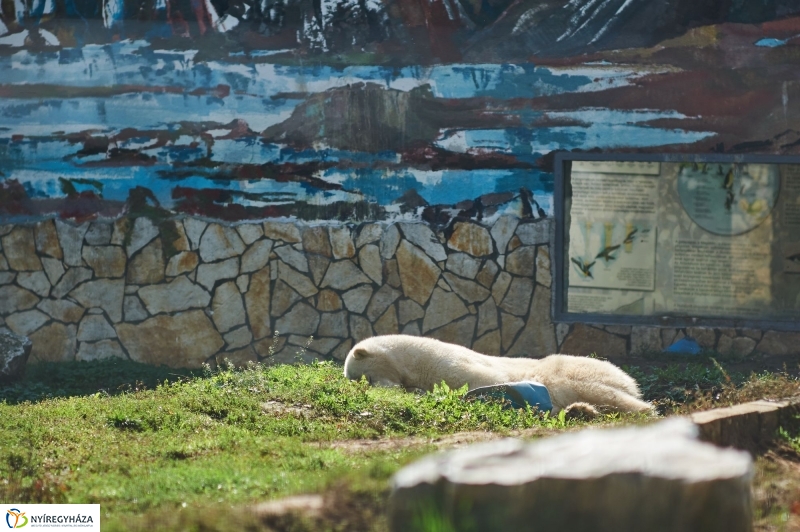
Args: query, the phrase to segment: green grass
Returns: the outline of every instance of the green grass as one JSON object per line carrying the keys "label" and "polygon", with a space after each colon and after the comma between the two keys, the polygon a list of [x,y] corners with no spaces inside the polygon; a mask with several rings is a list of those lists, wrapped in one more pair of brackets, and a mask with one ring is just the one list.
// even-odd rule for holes
{"label": "green grass", "polygon": [[[422,396],[395,389],[371,388],[365,381],[355,382],[343,378],[341,368],[331,363],[217,370],[200,376],[172,375],[175,380],[155,385],[153,378],[165,376],[167,370],[149,369],[131,363],[65,364],[48,370],[34,366],[25,381],[2,391],[6,402],[0,404],[0,428],[5,438],[0,450],[0,500],[27,502],[93,502],[102,504],[104,521],[111,528],[137,514],[218,504],[241,504],[290,494],[323,490],[340,478],[352,474],[384,483],[397,467],[433,448],[424,442],[399,449],[352,450],[329,445],[334,441],[400,436],[434,437],[458,431],[504,431],[537,427],[565,427],[572,422],[526,410],[503,409],[500,403],[471,402],[460,399],[465,390],[438,389]],[[121,385],[117,376],[127,374],[139,384]],[[89,393],[99,384],[104,391]]]}
{"label": "green grass", "polygon": [[[434,441],[448,434],[468,431],[561,430],[585,424],[528,410],[503,409],[503,404],[463,401],[463,391],[442,386],[422,396],[397,389],[371,388],[365,381],[355,382],[343,378],[341,367],[329,362],[306,365],[257,366],[188,372],[118,361],[31,366],[24,380],[0,390],[0,502],[80,502],[101,504],[104,530],[229,530],[385,530],[384,509],[388,478],[403,465],[435,449]],[[797,380],[786,374],[737,375],[707,360],[659,367],[625,367],[640,382],[646,398],[657,401],[664,413],[683,413],[692,409],[765,396],[787,396],[797,389]],[[326,514],[323,521],[272,523],[243,511],[248,504],[300,493],[323,493],[336,500],[330,507],[345,509],[336,515]],[[593,423],[639,422],[640,417],[611,415]]]}

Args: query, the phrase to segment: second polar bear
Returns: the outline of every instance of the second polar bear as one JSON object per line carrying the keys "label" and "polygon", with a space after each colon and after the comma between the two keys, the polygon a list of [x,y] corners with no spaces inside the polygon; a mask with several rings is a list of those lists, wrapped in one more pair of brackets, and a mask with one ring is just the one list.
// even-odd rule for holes
{"label": "second polar bear", "polygon": [[452,389],[458,389],[466,384],[470,389],[504,383],[528,380],[537,381],[546,386],[550,394],[554,413],[571,409],[589,414],[600,412],[652,412],[652,405],[641,400],[641,393],[635,380],[618,367],[608,362],[590,358],[556,354],[541,359],[507,358],[484,355],[464,347],[429,338],[401,335],[388,335],[369,338],[356,344],[347,355],[343,372],[347,378],[357,380],[364,376],[371,384],[379,386],[400,386],[408,390],[418,389],[428,391],[443,381]]}

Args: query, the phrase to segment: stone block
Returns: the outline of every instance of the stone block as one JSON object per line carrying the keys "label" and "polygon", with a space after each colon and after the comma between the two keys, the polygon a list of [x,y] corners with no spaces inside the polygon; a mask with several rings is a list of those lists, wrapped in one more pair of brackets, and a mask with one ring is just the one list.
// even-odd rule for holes
{"label": "stone block", "polygon": [[310,297],[318,293],[318,289],[310,278],[295,270],[282,261],[277,261],[278,274],[278,278],[283,281],[293,289],[299,293],[304,298]]}
{"label": "stone block", "polygon": [[37,271],[43,269],[41,262],[36,253],[33,227],[18,226],[0,240],[10,269],[17,271]]}
{"label": "stone block", "polygon": [[480,260],[476,259],[465,253],[451,253],[448,257],[446,263],[446,270],[456,275],[471,280],[475,279],[481,264]]}
{"label": "stone block", "polygon": [[513,236],[516,229],[519,223],[519,219],[515,216],[509,215],[499,217],[492,227],[491,232],[492,237],[494,240],[498,253],[502,255],[506,253],[508,243]]}
{"label": "stone block", "polygon": [[551,266],[551,259],[548,246],[538,246],[536,254],[536,282],[550,289],[552,283]]}
{"label": "stone block", "polygon": [[501,356],[501,335],[500,330],[494,330],[477,339],[473,344],[471,348],[475,351],[481,353],[494,356]]}
{"label": "stone block", "polygon": [[183,220],[184,231],[189,241],[191,250],[197,250],[199,249],[203,234],[208,226],[207,222],[193,218],[187,218]]}
{"label": "stone block", "polygon": [[141,321],[150,317],[139,298],[134,295],[129,295],[124,297],[123,304],[123,309],[124,321],[129,322],[136,322]]}
{"label": "stone block", "polygon": [[497,305],[500,304],[505,296],[509,286],[512,280],[512,276],[508,273],[504,271],[501,271],[492,286],[492,295]]}
{"label": "stone block", "polygon": [[799,402],[795,399],[782,401],[768,401],[764,400],[745,403],[724,408],[719,408],[695,413],[691,415],[691,420],[698,426],[700,438],[704,441],[723,447],[731,447],[756,452],[775,437],[776,432],[786,419],[791,418],[795,421]]}
{"label": "stone block", "polygon": [[259,270],[264,267],[268,263],[270,255],[272,249],[273,241],[268,239],[262,239],[252,244],[242,256],[241,263],[241,272],[247,273]]}
{"label": "stone block", "polygon": [[332,251],[327,231],[325,227],[318,226],[305,228],[302,232],[302,240],[303,248],[306,253],[311,253],[321,255],[328,258],[332,258]]}
{"label": "stone block", "polygon": [[383,284],[383,265],[381,260],[379,248],[375,245],[369,244],[361,248],[358,255],[359,259],[359,265],[362,271],[375,283],[379,285]]}
{"label": "stone block", "polygon": [[503,351],[509,350],[514,343],[520,330],[524,327],[525,323],[523,319],[509,314],[501,313],[500,329],[501,333]]}
{"label": "stone block", "polygon": [[114,329],[104,316],[100,315],[86,315],[81,321],[78,328],[77,337],[78,341],[83,342],[94,342],[99,340],[116,338],[116,333]]}
{"label": "stone block", "polygon": [[752,530],[751,482],[753,475],[752,459],[746,452],[721,448],[696,440],[696,429],[687,419],[675,419],[648,426],[601,430],[590,429],[525,443],[511,439],[479,444],[427,457],[401,469],[392,479],[388,514],[390,531],[411,532],[427,530],[426,525],[434,519],[451,530],[479,530],[483,532],[518,530],[589,532],[748,532]]}
{"label": "stone block", "polygon": [[221,280],[235,279],[239,274],[239,262],[238,258],[234,257],[223,261],[210,264],[200,264],[197,269],[197,282],[208,290],[212,290],[215,284]]}
{"label": "stone block", "polygon": [[380,242],[380,252],[383,259],[388,260],[393,257],[400,242],[400,234],[396,225],[391,225],[385,230]]}
{"label": "stone block", "polygon": [[59,260],[63,259],[63,253],[58,239],[58,235],[54,221],[52,219],[39,222],[34,226],[34,235],[36,248],[39,253]]}
{"label": "stone block", "polygon": [[113,339],[107,339],[91,343],[87,342],[80,342],[75,359],[78,361],[88,361],[109,359],[113,358],[127,360],[127,357],[118,341]]}
{"label": "stone block", "polygon": [[443,326],[426,334],[427,336],[449,343],[461,345],[467,347],[471,346],[473,340],[476,321],[476,316],[471,315],[462,319]]}
{"label": "stone block", "polygon": [[31,360],[38,362],[61,362],[74,360],[76,353],[76,334],[77,328],[74,324],[66,325],[56,322],[54,322],[42,327],[30,336],[33,346],[31,353]]}
{"label": "stone block", "polygon": [[71,267],[64,273],[59,282],[55,286],[51,292],[51,298],[60,299],[63,297],[79,284],[91,278],[93,273],[88,268],[76,267]]}
{"label": "stone block", "polygon": [[660,330],[654,327],[634,326],[631,331],[631,353],[638,355],[651,354],[661,352],[661,337]]}
{"label": "stone block", "polygon": [[531,279],[525,278],[514,277],[506,294],[499,306],[500,308],[509,313],[519,316],[525,316],[528,312],[532,295],[534,291],[534,283]]}
{"label": "stone block", "polygon": [[312,255],[307,256],[310,273],[315,285],[319,287],[330,265],[331,261],[327,258],[320,255]]}
{"label": "stone block", "polygon": [[[245,305],[248,319],[254,338],[258,340],[267,336],[272,333],[270,317],[270,303],[271,299],[270,274],[270,267],[268,266],[252,274],[247,292],[245,295]],[[279,281],[276,286],[283,283]],[[287,286],[286,290],[292,291]]]}
{"label": "stone block", "polygon": [[199,259],[197,253],[193,251],[181,251],[170,258],[165,270],[166,276],[173,277],[194,271],[197,267],[199,263]]}
{"label": "stone block", "polygon": [[383,335],[398,334],[399,328],[397,314],[395,306],[391,305],[384,313],[374,324],[374,330],[376,335]]}
{"label": "stone block", "polygon": [[252,342],[253,338],[252,334],[247,326],[243,326],[230,331],[222,336],[226,344],[226,350],[238,349],[247,346]]}
{"label": "stone block", "polygon": [[476,280],[482,285],[489,288],[494,284],[495,277],[499,271],[499,267],[495,262],[491,260],[487,260],[476,276]]}
{"label": "stone block", "polygon": [[377,224],[364,224],[359,227],[356,238],[356,248],[360,248],[364,245],[379,241],[383,234],[383,228]]}
{"label": "stone block", "polygon": [[800,354],[800,333],[796,332],[766,331],[756,347],[756,351],[769,355],[779,355]]}
{"label": "stone block", "polygon": [[0,286],[0,315],[7,315],[16,312],[27,310],[33,307],[39,302],[39,298],[35,294],[25,289],[12,285]]}
{"label": "stone block", "polygon": [[[159,229],[155,226],[151,220],[145,217],[135,218],[126,249],[127,257],[131,257],[137,252],[159,235]],[[65,263],[72,265],[66,258],[66,247],[62,239],[62,247],[65,251]],[[59,226],[59,234],[61,234],[61,229]]]}
{"label": "stone block", "polygon": [[275,253],[284,263],[301,272],[308,273],[309,271],[309,265],[306,256],[301,252],[288,245],[284,245],[273,248]]}
{"label": "stone block", "polygon": [[218,224],[210,224],[203,234],[200,244],[199,253],[202,261],[208,263],[240,256],[245,251],[245,244],[241,239],[237,231],[231,227]]}
{"label": "stone block", "polygon": [[437,262],[446,260],[447,256],[446,252],[436,235],[425,223],[400,223],[399,226],[406,240],[412,244],[423,250],[425,254]]}
{"label": "stone block", "polygon": [[165,315],[156,316],[137,324],[120,323],[116,325],[117,335],[133,361],[154,365],[165,365],[175,368],[198,368],[224,346],[224,341],[204,312],[200,310],[192,310],[171,316]]}
{"label": "stone block", "polygon": [[215,290],[211,304],[213,321],[217,329],[220,333],[224,333],[236,327],[245,323],[246,319],[245,311],[241,295],[238,288],[234,282],[229,281],[218,286]]}
{"label": "stone block", "polygon": [[405,296],[415,301],[421,305],[425,305],[430,297],[439,279],[440,269],[421,249],[404,240],[399,245],[396,253],[402,287]]}
{"label": "stone block", "polygon": [[534,269],[536,253],[536,248],[531,246],[522,246],[512,252],[506,257],[505,268],[507,272],[527,278],[533,279],[534,275]]}
{"label": "stone block", "polygon": [[65,272],[62,262],[58,259],[44,257],[41,260],[46,274],[52,286],[55,286],[59,281]]}
{"label": "stone block", "polygon": [[443,276],[448,284],[456,294],[468,303],[474,303],[486,300],[490,295],[490,291],[477,283],[457,276],[449,272],[445,272]]}
{"label": "stone block", "polygon": [[531,222],[521,223],[517,228],[515,234],[519,239],[522,244],[527,246],[536,245],[549,244],[552,227],[552,219],[545,219]]}
{"label": "stone block", "polygon": [[132,257],[128,265],[126,279],[129,284],[138,284],[142,285],[159,283],[165,279],[165,263],[161,238],[155,238]]}
{"label": "stone block", "polygon": [[114,324],[122,320],[122,307],[124,292],[124,280],[121,279],[117,280],[101,279],[99,280],[85,282],[70,292],[70,296],[86,308],[100,308],[105,311]]}
{"label": "stone block", "polygon": [[320,285],[322,288],[329,287],[338,290],[348,290],[353,287],[360,284],[371,284],[371,280],[350,260],[334,261],[328,268],[326,273]]}
{"label": "stone block", "polygon": [[445,325],[469,313],[465,305],[457,295],[451,292],[445,292],[437,287],[433,292],[423,320],[422,331],[425,335],[427,332]]}
{"label": "stone block", "polygon": [[556,326],[556,337],[559,353],[563,343],[570,331],[570,325],[566,323],[557,323]]}
{"label": "stone block", "polygon": [[401,334],[413,336],[422,336],[422,334],[418,322],[415,321],[407,324],[402,328]]}
{"label": "stone block", "polygon": [[346,226],[341,226],[337,227],[329,227],[329,237],[331,245],[331,251],[334,259],[337,260],[355,257],[355,246],[351,236],[350,229]]}
{"label": "stone block", "polygon": [[32,342],[26,337],[7,332],[0,332],[0,385],[8,385],[15,384],[24,377],[27,362],[29,358],[32,348]]}
{"label": "stone block", "polygon": [[263,227],[259,224],[244,223],[246,224],[237,225],[235,228],[245,245],[251,245],[263,236]]}
{"label": "stone block", "polygon": [[34,309],[12,314],[5,318],[5,325],[14,333],[23,336],[28,336],[39,328],[50,319],[48,316],[38,310]]}
{"label": "stone block", "polygon": [[625,339],[602,330],[583,324],[578,323],[574,325],[572,332],[566,338],[560,349],[561,353],[566,354],[587,356],[593,353],[603,357],[621,357],[627,355],[626,343]]}
{"label": "stone block", "polygon": [[110,244],[112,236],[113,227],[110,223],[100,222],[92,222],[90,225],[85,235],[85,242],[91,246],[104,246]]}
{"label": "stone block", "polygon": [[94,272],[96,277],[106,277],[111,278],[122,277],[125,273],[127,258],[122,247],[116,246],[84,246],[82,254],[83,259],[86,263]]}
{"label": "stone block", "polygon": [[317,303],[317,310],[328,312],[342,309],[343,304],[342,300],[338,294],[331,290],[326,289],[319,292]]}
{"label": "stone block", "polygon": [[383,262],[383,272],[386,283],[395,288],[401,288],[402,284],[396,259],[391,259]]}
{"label": "stone block", "polygon": [[264,233],[266,237],[275,240],[279,240],[284,242],[293,243],[301,242],[301,234],[299,229],[293,223],[277,222],[264,222],[263,227]]}
{"label": "stone block", "polygon": [[51,285],[45,272],[41,271],[37,271],[33,272],[21,272],[17,274],[16,281],[18,285],[31,291],[41,297],[46,297],[50,294]]}
{"label": "stone block", "polygon": [[44,299],[36,306],[41,310],[57,321],[71,323],[75,323],[79,322],[85,312],[84,308],[68,300],[62,300]]}
{"label": "stone block", "polygon": [[331,353],[332,357],[337,360],[344,361],[352,347],[353,343],[351,339],[347,339],[337,346]]}
{"label": "stone block", "polygon": [[350,318],[350,336],[356,343],[364,339],[374,336],[374,332],[370,323],[367,319],[361,316],[351,315]]}
{"label": "stone block", "polygon": [[316,334],[318,326],[320,322],[320,313],[304,302],[299,302],[288,312],[281,317],[277,319],[275,329],[282,334],[295,334],[309,336]]}
{"label": "stone block", "polygon": [[328,313],[322,313],[319,325],[318,333],[322,336],[344,338],[348,336],[348,311],[340,311],[342,312]]}
{"label": "stone block", "polygon": [[425,313],[424,309],[418,304],[412,300],[404,299],[398,303],[398,320],[400,325],[404,325],[407,323],[424,317]]}
{"label": "stone block", "polygon": [[489,255],[493,252],[492,240],[488,230],[481,226],[474,223],[464,222],[457,222],[454,227],[454,230],[448,242],[448,247],[451,249],[464,252],[475,257],[481,257]]}
{"label": "stone block", "polygon": [[693,338],[702,348],[711,350],[715,348],[716,342],[716,334],[714,330],[710,328],[700,327],[690,327],[686,329],[686,336]]}
{"label": "stone block", "polygon": [[194,308],[204,308],[208,307],[211,297],[209,293],[199,285],[191,282],[185,275],[176,278],[171,282],[165,284],[151,285],[143,287],[137,293],[147,308],[148,312],[152,315],[163,313],[170,313],[188,310]]}
{"label": "stone block", "polygon": [[372,296],[366,310],[366,316],[371,322],[375,322],[402,294],[397,290],[388,285],[383,285]]}
{"label": "stone block", "polygon": [[498,320],[498,311],[493,299],[490,298],[478,307],[478,318],[476,335],[480,337],[486,332],[497,329],[499,325]]}

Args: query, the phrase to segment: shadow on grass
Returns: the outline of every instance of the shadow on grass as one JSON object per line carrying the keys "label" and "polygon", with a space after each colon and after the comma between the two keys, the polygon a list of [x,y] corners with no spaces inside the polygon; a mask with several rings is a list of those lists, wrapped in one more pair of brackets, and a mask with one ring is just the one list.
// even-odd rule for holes
{"label": "shadow on grass", "polygon": [[29,365],[23,378],[13,384],[0,387],[0,402],[4,401],[11,405],[28,401],[35,402],[53,398],[91,395],[97,393],[112,395],[146,389],[152,389],[166,381],[172,382],[202,375],[204,370],[175,369],[163,366],[154,366],[128,361],[111,359],[87,362],[48,362]]}

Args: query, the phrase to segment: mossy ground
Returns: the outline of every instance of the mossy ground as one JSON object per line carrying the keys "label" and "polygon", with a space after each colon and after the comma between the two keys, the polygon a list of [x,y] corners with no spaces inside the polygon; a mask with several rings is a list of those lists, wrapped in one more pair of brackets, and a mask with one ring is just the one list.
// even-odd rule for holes
{"label": "mossy ground", "polygon": [[[463,401],[461,391],[442,388],[424,395],[369,387],[366,382],[347,381],[336,364],[258,366],[187,372],[117,361],[31,366],[24,380],[0,390],[0,428],[5,438],[0,450],[0,500],[8,502],[100,502],[104,530],[156,529],[161,530],[385,530],[384,510],[388,478],[401,466],[437,448],[510,434],[530,438],[587,424],[524,410],[503,409],[502,404]],[[766,397],[795,395],[799,384],[790,371],[746,374],[731,371],[707,358],[691,362],[679,360],[653,367],[645,361],[625,368],[638,379],[647,398],[656,402],[663,415]],[[301,493],[321,493],[327,503],[316,517],[264,517],[246,510],[254,503]],[[791,489],[767,504],[762,520],[791,515],[792,498],[800,493]],[[594,424],[646,423],[641,416],[616,416],[594,420]],[[794,447],[784,443],[782,456],[799,455]]]}

